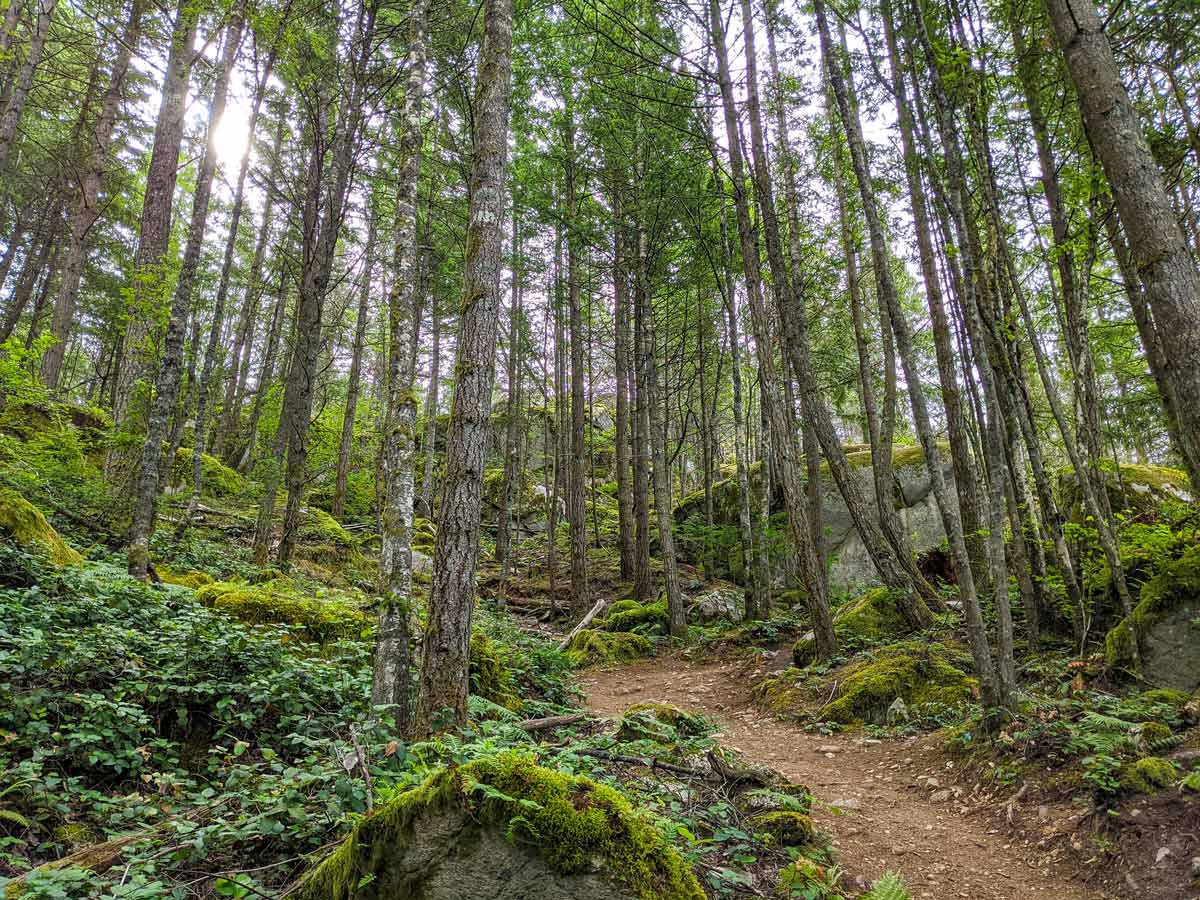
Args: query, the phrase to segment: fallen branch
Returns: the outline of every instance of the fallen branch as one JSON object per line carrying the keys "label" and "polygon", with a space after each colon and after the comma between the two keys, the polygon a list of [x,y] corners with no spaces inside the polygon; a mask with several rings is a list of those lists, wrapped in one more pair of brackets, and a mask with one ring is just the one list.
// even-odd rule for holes
{"label": "fallen branch", "polygon": [[529,719],[518,722],[516,726],[528,732],[535,732],[552,729],[575,723],[588,718],[586,713],[571,714]]}
{"label": "fallen branch", "polygon": [[602,597],[562,641],[558,646],[558,650],[562,651],[566,649],[577,634],[586,627],[607,604],[608,601]]}

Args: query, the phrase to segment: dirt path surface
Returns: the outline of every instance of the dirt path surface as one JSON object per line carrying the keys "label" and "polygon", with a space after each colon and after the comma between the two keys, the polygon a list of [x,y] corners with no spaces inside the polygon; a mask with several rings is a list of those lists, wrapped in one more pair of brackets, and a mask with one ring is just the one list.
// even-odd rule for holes
{"label": "dirt path surface", "polygon": [[[865,885],[888,870],[902,871],[913,897],[940,900],[1107,900],[1114,896],[1079,882],[1049,859],[1050,850],[1008,837],[993,811],[972,810],[962,804],[963,789],[955,784],[953,764],[933,741],[925,737],[882,741],[844,733],[833,737],[808,734],[793,725],[772,719],[748,702],[752,678],[740,664],[727,662],[700,663],[666,656],[643,664],[608,671],[590,670],[581,679],[589,707],[605,716],[617,716],[635,701],[664,701],[708,716],[721,725],[720,742],[780,771],[790,780],[806,784],[821,803],[815,805],[814,818],[819,828],[832,836],[850,885]],[[1038,811],[1024,809],[1022,816],[1037,815]]]}

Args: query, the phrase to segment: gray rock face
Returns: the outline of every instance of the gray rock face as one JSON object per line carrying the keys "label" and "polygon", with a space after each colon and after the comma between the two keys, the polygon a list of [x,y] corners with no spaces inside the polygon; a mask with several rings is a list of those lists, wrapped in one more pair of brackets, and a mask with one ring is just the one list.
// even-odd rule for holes
{"label": "gray rock face", "polygon": [[1183,604],[1165,613],[1143,632],[1141,646],[1143,673],[1149,683],[1191,692],[1200,687],[1200,600],[1200,596],[1191,602]]}
{"label": "gray rock face", "polygon": [[718,589],[699,595],[689,610],[689,618],[693,623],[706,624],[719,620],[727,620],[735,624],[742,621],[742,613],[739,605],[740,595],[736,591]]}

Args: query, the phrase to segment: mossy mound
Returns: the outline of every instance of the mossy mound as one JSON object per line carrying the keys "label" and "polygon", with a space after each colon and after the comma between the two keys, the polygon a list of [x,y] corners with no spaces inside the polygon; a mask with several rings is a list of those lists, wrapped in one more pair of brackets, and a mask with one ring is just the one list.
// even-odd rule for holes
{"label": "mossy mound", "polygon": [[801,846],[812,842],[815,832],[811,819],[806,813],[793,811],[779,810],[752,816],[747,823],[749,830],[770,835],[773,840],[785,846]]}
{"label": "mossy mound", "polygon": [[357,543],[353,535],[326,511],[312,505],[303,511],[303,520],[297,531],[298,542],[306,544],[331,546],[340,550],[355,548]]}
{"label": "mossy mound", "polygon": [[298,900],[377,900],[416,896],[429,900],[478,900],[501,896],[551,900],[635,897],[645,900],[703,900],[706,896],[686,862],[670,847],[654,826],[637,814],[628,800],[611,787],[537,766],[528,755],[509,753],[438,771],[418,787],[406,791],[359,822],[337,850],[303,879],[295,894]]}
{"label": "mossy mound", "polygon": [[805,785],[787,783],[769,787],[757,788],[739,793],[734,800],[735,807],[744,815],[752,815],[776,811],[786,811],[807,814],[811,812],[812,796]]}
{"label": "mossy mound", "polygon": [[521,709],[523,702],[518,694],[511,670],[505,661],[498,645],[482,632],[476,631],[471,635],[469,664],[470,692],[504,708],[515,712]]}
{"label": "mossy mound", "polygon": [[665,631],[668,620],[667,602],[663,600],[649,604],[641,604],[632,600],[618,601],[602,622],[596,624],[598,628],[612,632],[630,632],[634,631],[649,632]]}
{"label": "mossy mound", "polygon": [[764,679],[753,687],[752,694],[757,704],[778,715],[792,714],[801,710],[809,696],[807,689],[807,672],[795,667],[790,667],[775,675]]}
{"label": "mossy mound", "polygon": [[[252,491],[251,482],[244,476],[226,465],[220,460],[204,452],[201,459],[203,489],[205,493],[215,497],[228,498],[244,497]],[[178,487],[191,487],[193,476],[193,449],[181,447],[177,450],[175,461],[171,473],[171,485]]]}
{"label": "mossy mound", "polygon": [[677,736],[695,736],[705,734],[709,729],[703,719],[671,704],[656,702],[642,702],[630,706],[623,714],[617,736],[618,740],[627,741],[647,739],[663,742],[673,741]]}
{"label": "mossy mound", "polygon": [[42,556],[58,567],[81,564],[83,560],[82,556],[65,542],[37,508],[10,488],[0,488],[0,532],[25,551]]}
{"label": "mossy mound", "polygon": [[595,629],[582,629],[572,640],[568,648],[569,655],[577,665],[600,664],[611,664],[629,661],[652,654],[654,644],[645,636],[629,632],[608,632]]}
{"label": "mossy mound", "polygon": [[[907,631],[908,627],[893,592],[884,586],[870,590],[838,608],[833,615],[835,632],[841,644],[862,647],[896,637]],[[809,633],[798,640],[793,647],[793,659],[796,666],[802,668],[815,660],[815,638]]]}
{"label": "mossy mound", "polygon": [[974,695],[977,682],[965,673],[970,664],[966,655],[942,644],[912,641],[881,648],[864,660],[854,663],[839,675],[834,699],[819,710],[818,719],[844,724],[884,724],[887,709],[899,696],[911,710],[917,712],[934,707],[956,707],[968,703]]}
{"label": "mossy mound", "polygon": [[214,583],[215,579],[205,572],[193,570],[182,573],[178,573],[165,566],[159,566],[155,569],[161,580],[166,583],[196,589]]}
{"label": "mossy mound", "polygon": [[1122,767],[1119,774],[1121,788],[1126,791],[1142,794],[1153,794],[1173,783],[1178,775],[1174,763],[1160,757],[1148,756]]}
{"label": "mossy mound", "polygon": [[1166,705],[1181,710],[1188,703],[1191,698],[1186,692],[1170,688],[1157,688],[1142,692],[1139,696],[1140,701],[1149,705]]}
{"label": "mossy mound", "polygon": [[343,599],[301,596],[289,579],[277,579],[262,585],[250,585],[240,582],[213,582],[196,589],[196,596],[201,602],[238,620],[250,624],[271,624],[295,626],[300,637],[320,643],[359,635],[371,623],[366,614]]}
{"label": "mossy mound", "polygon": [[1190,691],[1200,686],[1200,631],[1194,623],[1200,612],[1200,547],[1193,547],[1180,558],[1166,567],[1141,587],[1139,602],[1134,611],[1109,632],[1105,640],[1106,663],[1111,671],[1127,671],[1142,675],[1153,683]]}

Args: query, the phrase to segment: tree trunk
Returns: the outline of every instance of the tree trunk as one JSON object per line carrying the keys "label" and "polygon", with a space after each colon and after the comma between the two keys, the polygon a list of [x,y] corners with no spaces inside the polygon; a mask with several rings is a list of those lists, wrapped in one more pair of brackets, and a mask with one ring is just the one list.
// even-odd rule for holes
{"label": "tree trunk", "polygon": [[475,124],[467,234],[462,313],[457,367],[458,377],[448,436],[445,495],[438,533],[415,730],[419,737],[433,732],[442,711],[449,711],[448,725],[461,726],[466,723],[469,647],[474,597],[475,570],[479,548],[482,479],[494,374],[503,242],[503,211],[511,78],[512,0],[486,0],[483,45],[481,49],[474,105]]}
{"label": "tree trunk", "polygon": [[[135,491],[128,549],[129,573],[135,577],[146,578],[149,564],[149,542],[155,526],[155,509],[160,480],[161,447],[169,418],[177,403],[182,375],[184,341],[186,324],[192,313],[192,301],[206,229],[213,181],[217,166],[216,129],[224,113],[229,82],[241,37],[241,21],[237,18],[226,31],[224,48],[207,117],[207,139],[197,179],[187,241],[172,302],[162,360],[156,382]],[[174,464],[174,458],[168,458],[165,463],[169,470]],[[197,422],[196,431],[198,438],[202,433],[203,427]],[[195,510],[190,503],[189,513]]]}
{"label": "tree trunk", "polygon": [[1189,252],[1157,164],[1146,141],[1139,118],[1122,81],[1103,24],[1092,0],[1046,0],[1046,7],[1074,85],[1088,136],[1107,176],[1144,291],[1166,351],[1167,376],[1174,386],[1178,434],[1184,459],[1194,490],[1200,491],[1200,275]]}
{"label": "tree trunk", "polygon": [[[166,68],[145,189],[134,268],[132,296],[115,381],[112,408],[114,425],[121,426],[126,423],[137,382],[148,372],[152,364],[151,330],[161,298],[171,226],[171,222],[191,67],[194,60],[193,46],[199,11],[193,4],[183,0],[177,11]],[[117,463],[116,450],[110,451],[109,470]],[[177,338],[182,341],[182,323]]]}
{"label": "tree trunk", "polygon": [[[514,194],[512,216],[512,276],[509,332],[507,401],[506,406],[505,461],[500,509],[498,513],[495,559],[500,563],[502,578],[506,580],[511,572],[513,535],[513,510],[517,500],[517,486],[520,475],[519,465],[520,441],[525,425],[521,387],[522,292],[521,238],[518,219],[518,205]],[[519,519],[516,524],[519,530]]]}
{"label": "tree trunk", "polygon": [[635,568],[634,526],[634,504],[632,487],[629,400],[630,389],[629,360],[629,328],[628,271],[626,229],[622,205],[622,192],[613,175],[614,185],[612,189],[614,263],[612,273],[615,306],[614,325],[614,360],[616,384],[615,434],[615,459],[620,557],[620,575],[623,580],[632,579]]}
{"label": "tree trunk", "polygon": [[87,257],[87,237],[101,214],[98,200],[104,177],[109,165],[109,150],[125,86],[125,77],[140,37],[145,0],[132,0],[129,15],[109,77],[109,82],[102,99],[99,114],[86,139],[85,161],[79,189],[71,214],[68,243],[52,318],[51,333],[55,340],[43,357],[41,372],[42,381],[51,391],[58,388],[67,344],[74,321],[80,284]]}
{"label": "tree trunk", "polygon": [[359,291],[358,306],[352,347],[351,364],[348,376],[347,394],[337,458],[334,492],[331,507],[331,516],[340,522],[344,519],[346,497],[351,460],[355,423],[361,383],[362,359],[366,336],[374,261],[376,234],[376,214],[371,210],[368,214],[368,231]]}
{"label": "tree trunk", "polygon": [[25,57],[15,77],[7,104],[0,118],[0,176],[6,173],[11,152],[23,111],[33,84],[34,74],[41,61],[50,26],[57,4],[57,0],[37,0],[36,21]]}

